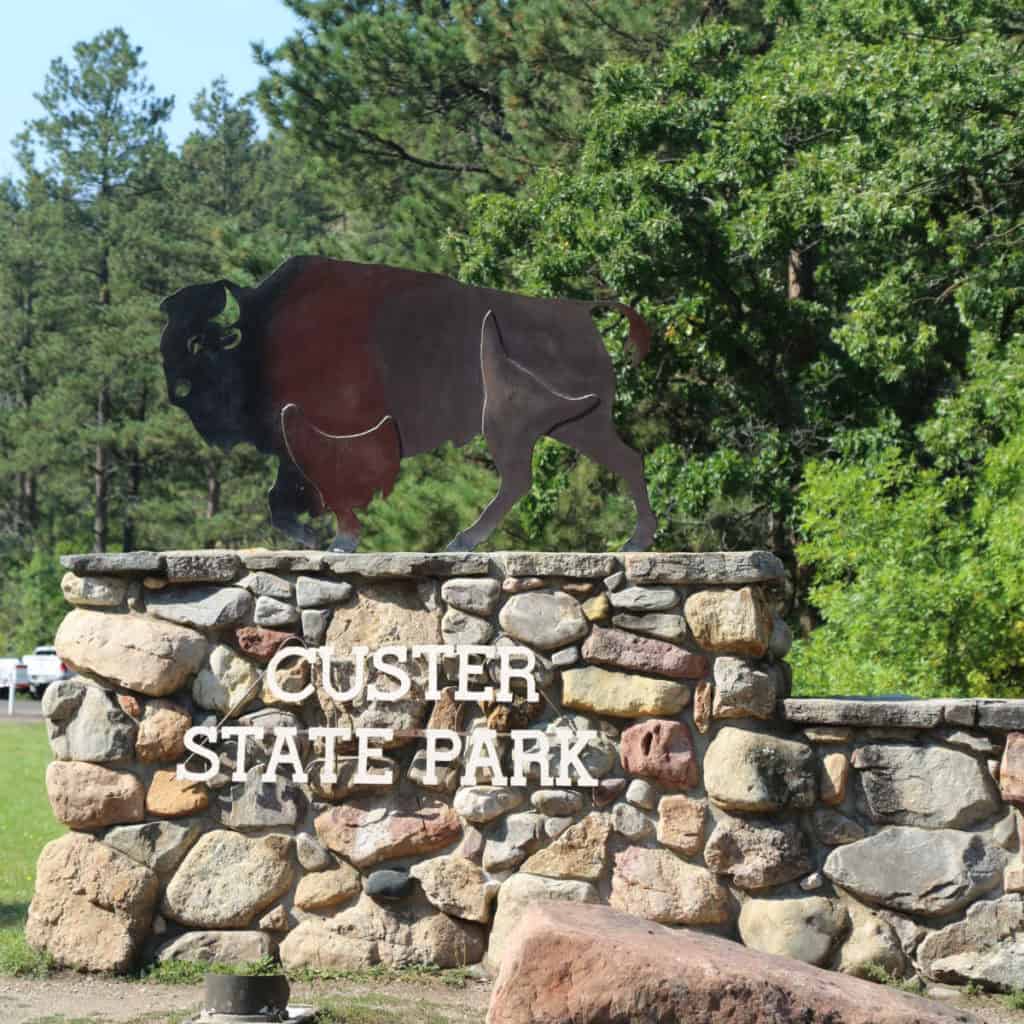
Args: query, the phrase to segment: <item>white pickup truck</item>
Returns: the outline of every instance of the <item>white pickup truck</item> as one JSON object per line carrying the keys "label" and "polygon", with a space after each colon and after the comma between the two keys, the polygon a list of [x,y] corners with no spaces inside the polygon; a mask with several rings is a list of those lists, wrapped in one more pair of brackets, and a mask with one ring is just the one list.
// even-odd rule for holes
{"label": "white pickup truck", "polygon": [[31,655],[25,655],[23,661],[28,671],[28,690],[33,699],[41,699],[47,687],[50,683],[69,678],[73,674],[58,656],[54,646],[38,646]]}
{"label": "white pickup truck", "polygon": [[7,698],[10,686],[14,687],[15,692],[26,691],[29,687],[29,677],[27,668],[23,660],[16,656],[0,658],[0,697]]}

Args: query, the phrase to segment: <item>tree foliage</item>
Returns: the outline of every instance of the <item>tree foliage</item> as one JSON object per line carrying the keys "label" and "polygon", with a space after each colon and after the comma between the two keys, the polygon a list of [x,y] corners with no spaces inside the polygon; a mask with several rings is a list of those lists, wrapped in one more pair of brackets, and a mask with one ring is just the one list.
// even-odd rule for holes
{"label": "tree foliage", "polygon": [[[0,184],[0,551],[9,567],[0,586],[0,629],[30,647],[57,613],[42,592],[57,547],[275,543],[263,510],[268,461],[252,450],[211,451],[165,398],[156,353],[158,298],[186,282],[224,277],[252,285],[289,254],[313,252],[458,273],[465,280],[535,294],[614,298],[635,304],[655,330],[652,354],[637,368],[623,354],[625,326],[616,314],[599,315],[617,374],[616,424],[643,451],[663,548],[772,547],[791,569],[797,687],[809,692],[1020,693],[1024,616],[1020,567],[1024,441],[1023,18],[1007,0],[669,0],[286,0],[301,28],[275,50],[255,50],[265,72],[256,97],[234,98],[219,81],[193,99],[196,130],[175,150],[162,135],[170,101],[153,94],[140,53],[119,29],[102,33],[53,65],[40,93],[43,113],[18,141],[19,178]],[[632,502],[601,468],[550,440],[534,451],[534,486],[492,539],[493,546],[614,548],[632,532]],[[365,510],[365,547],[438,547],[477,514],[496,486],[485,443],[411,459],[390,499]],[[260,132],[256,102],[271,128]]]}

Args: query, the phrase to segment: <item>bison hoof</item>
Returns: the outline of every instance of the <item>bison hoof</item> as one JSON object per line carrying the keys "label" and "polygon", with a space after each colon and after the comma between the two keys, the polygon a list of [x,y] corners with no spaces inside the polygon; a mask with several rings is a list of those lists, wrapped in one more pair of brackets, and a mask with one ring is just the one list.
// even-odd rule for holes
{"label": "bison hoof", "polygon": [[289,522],[278,522],[272,523],[276,528],[303,547],[308,548],[317,548],[320,542],[315,532],[309,527],[296,521]]}
{"label": "bison hoof", "polygon": [[347,553],[351,553],[356,551],[358,544],[358,536],[350,534],[343,534],[339,533],[335,537],[330,546],[331,551]]}
{"label": "bison hoof", "polygon": [[645,531],[642,533],[635,533],[620,550],[624,552],[636,552],[645,551],[649,549],[653,541],[653,531]]}
{"label": "bison hoof", "polygon": [[460,533],[447,545],[447,551],[454,552],[469,552],[474,550],[476,545],[468,540],[465,535]]}

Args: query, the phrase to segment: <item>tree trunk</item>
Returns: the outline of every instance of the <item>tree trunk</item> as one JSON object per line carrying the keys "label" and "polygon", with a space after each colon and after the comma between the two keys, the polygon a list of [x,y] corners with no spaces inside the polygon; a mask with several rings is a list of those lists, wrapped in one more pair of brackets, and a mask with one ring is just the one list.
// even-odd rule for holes
{"label": "tree trunk", "polygon": [[[123,550],[127,552],[135,549],[137,543],[135,518],[137,505],[140,497],[143,466],[137,445],[132,442],[127,453],[128,459],[127,488],[126,486],[123,533]],[[137,415],[139,423],[144,422],[148,401],[148,388],[143,384]]]}
{"label": "tree trunk", "polygon": [[[109,504],[109,475],[110,453],[106,444],[99,440],[95,447],[94,465],[95,483],[95,497],[93,530],[94,538],[94,551],[103,552],[107,550],[108,536]],[[104,383],[101,387],[97,404],[97,426],[102,430],[110,419],[110,397],[108,384]]]}
{"label": "tree trunk", "polygon": [[795,248],[789,252],[788,263],[788,283],[787,296],[789,300],[805,299],[810,300],[814,298],[815,292],[815,272],[817,264],[817,258],[814,249],[801,250]]}
{"label": "tree trunk", "polygon": [[211,466],[208,470],[207,479],[207,495],[206,518],[211,519],[218,514],[220,506],[220,497],[221,485],[215,468]]}

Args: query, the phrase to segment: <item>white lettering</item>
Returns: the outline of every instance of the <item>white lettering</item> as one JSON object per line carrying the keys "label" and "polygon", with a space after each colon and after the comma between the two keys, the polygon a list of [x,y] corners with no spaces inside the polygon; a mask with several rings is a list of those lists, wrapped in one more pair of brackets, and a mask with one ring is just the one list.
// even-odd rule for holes
{"label": "white lettering", "polygon": [[217,741],[217,728],[213,726],[194,726],[185,731],[184,742],[185,748],[192,754],[197,754],[208,763],[208,767],[201,771],[191,771],[186,766],[190,758],[176,766],[176,779],[183,780],[206,782],[213,778],[220,771],[220,759],[219,754],[198,743],[199,738],[204,738],[211,744]]}

